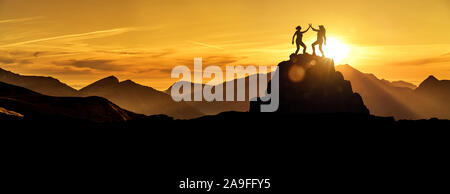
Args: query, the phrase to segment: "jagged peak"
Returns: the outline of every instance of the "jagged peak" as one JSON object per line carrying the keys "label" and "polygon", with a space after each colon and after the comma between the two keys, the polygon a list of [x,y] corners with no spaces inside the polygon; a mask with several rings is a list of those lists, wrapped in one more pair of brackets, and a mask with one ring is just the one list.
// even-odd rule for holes
{"label": "jagged peak", "polygon": [[440,81],[435,77],[432,75],[428,76],[419,86],[418,89],[424,88],[428,88],[438,85]]}
{"label": "jagged peak", "polygon": [[124,84],[138,84],[133,81],[129,79],[126,80],[119,83]]}
{"label": "jagged peak", "polygon": [[157,90],[149,86],[142,85],[133,81],[129,79],[126,80],[119,83],[122,86],[136,88],[146,89],[150,89],[154,91],[158,91]]}
{"label": "jagged peak", "polygon": [[133,81],[129,79],[126,80],[121,82],[120,81],[119,85],[129,87],[130,87],[140,86],[145,87],[141,85],[136,83],[136,82]]}
{"label": "jagged peak", "polygon": [[116,77],[112,75],[110,76],[109,76],[105,78],[101,79],[102,80],[113,80],[117,82],[119,82],[119,79]]}
{"label": "jagged peak", "polygon": [[335,67],[337,71],[342,71],[355,73],[359,73],[364,74],[352,66],[348,64],[342,64],[340,65],[336,65],[336,67]]}
{"label": "jagged peak", "polygon": [[119,79],[116,77],[111,75],[111,76],[106,77],[95,82],[92,84],[115,84],[119,83]]}
{"label": "jagged peak", "polygon": [[425,82],[439,82],[439,80],[435,77],[433,75],[430,75],[427,77],[428,78],[423,81]]}
{"label": "jagged peak", "polygon": [[118,84],[119,82],[118,78],[114,76],[108,76],[93,83],[79,90],[82,91],[88,89],[86,88],[98,87],[109,86]]}
{"label": "jagged peak", "polygon": [[354,69],[351,65],[347,64],[339,64],[341,65],[336,65],[338,66],[347,68]]}

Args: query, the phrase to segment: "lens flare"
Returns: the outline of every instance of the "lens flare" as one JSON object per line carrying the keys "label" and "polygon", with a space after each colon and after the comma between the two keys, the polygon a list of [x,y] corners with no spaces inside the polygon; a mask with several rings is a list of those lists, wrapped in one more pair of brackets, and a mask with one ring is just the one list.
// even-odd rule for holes
{"label": "lens flare", "polygon": [[290,68],[288,73],[289,79],[293,82],[298,82],[302,81],[305,75],[305,70],[302,66],[296,65],[295,65]]}

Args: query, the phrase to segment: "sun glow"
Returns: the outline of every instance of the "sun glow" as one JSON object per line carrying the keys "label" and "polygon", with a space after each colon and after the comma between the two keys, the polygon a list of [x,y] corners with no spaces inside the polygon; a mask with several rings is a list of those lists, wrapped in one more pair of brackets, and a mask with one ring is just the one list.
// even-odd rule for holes
{"label": "sun glow", "polygon": [[348,55],[350,50],[348,46],[337,39],[333,38],[329,38],[327,39],[327,43],[328,44],[324,45],[323,51],[324,50],[326,57],[328,57],[333,59],[335,63],[338,63],[344,60]]}

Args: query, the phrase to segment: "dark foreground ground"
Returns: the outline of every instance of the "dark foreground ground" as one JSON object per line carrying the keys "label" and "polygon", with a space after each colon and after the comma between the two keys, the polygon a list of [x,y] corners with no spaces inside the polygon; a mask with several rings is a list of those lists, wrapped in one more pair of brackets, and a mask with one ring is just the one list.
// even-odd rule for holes
{"label": "dark foreground ground", "polygon": [[266,114],[236,113],[231,112],[192,120],[176,120],[163,116],[155,116],[125,123],[94,124],[77,121],[54,121],[43,118],[20,120],[3,119],[1,123],[3,144],[3,170],[4,184],[8,185],[18,192],[29,190],[51,193],[82,192],[157,193],[189,192],[194,193],[207,192],[203,190],[183,190],[178,188],[181,180],[188,178],[199,180],[212,180],[222,183],[224,178],[270,178],[271,189],[222,189],[218,187],[213,188],[212,192],[230,193],[235,192],[245,193],[260,192],[285,193],[304,193],[342,192],[349,193],[384,192],[431,192],[442,189],[449,190],[446,184],[449,171],[448,153],[450,121],[434,120],[408,121],[395,121],[391,118],[343,114],[318,115]]}

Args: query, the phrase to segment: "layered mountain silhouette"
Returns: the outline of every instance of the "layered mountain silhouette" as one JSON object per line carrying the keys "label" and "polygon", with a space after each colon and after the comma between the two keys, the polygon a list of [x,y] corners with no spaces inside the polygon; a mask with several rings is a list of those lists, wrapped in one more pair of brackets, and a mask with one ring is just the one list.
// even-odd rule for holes
{"label": "layered mountain silhouette", "polygon": [[[352,87],[350,82],[344,79],[340,72],[335,71],[334,63],[331,59],[314,56],[306,54],[301,55],[291,55],[290,61],[284,61],[278,64],[279,68],[279,90],[280,100],[277,112],[284,113],[316,114],[331,113],[348,113],[369,115],[369,111],[364,104],[360,95],[352,91]],[[260,112],[260,106],[265,103],[259,100],[255,102],[251,102],[250,112]]]}
{"label": "layered mountain silhouette", "polygon": [[[207,115],[215,115],[222,112],[232,111],[245,112],[249,111],[250,102],[249,99],[257,97],[249,94],[250,79],[256,79],[256,83],[259,83],[259,79],[260,74],[254,74],[241,78],[239,78],[225,82],[222,85],[224,93],[223,99],[226,99],[225,95],[227,91],[226,86],[228,84],[234,84],[234,99],[237,99],[238,92],[241,92],[245,94],[244,101],[216,101],[208,102],[204,100],[200,101],[187,101],[186,103],[194,107],[203,113]],[[191,89],[190,93],[191,99],[194,99],[194,92],[196,92],[195,87],[197,84],[198,88],[202,88],[202,91],[196,91],[198,92],[202,92],[205,84],[194,83],[190,82],[185,82],[191,85]],[[171,90],[173,85],[164,91],[171,96]],[[244,87],[238,87],[239,82],[244,82]],[[257,84],[257,90],[256,88],[257,94],[260,91],[259,84]],[[218,85],[214,85],[212,90],[215,91]],[[267,81],[270,81],[270,73],[267,76]],[[260,89],[264,90],[267,88],[262,88]]]}
{"label": "layered mountain silhouette", "polygon": [[404,81],[391,81],[393,82],[383,79],[381,80],[395,87],[404,87],[408,88],[413,89],[417,88],[417,86],[411,83]]}
{"label": "layered mountain silhouette", "polygon": [[2,82],[14,85],[23,87],[37,92],[43,94],[53,96],[77,96],[77,90],[63,83],[56,79],[51,77],[35,76],[25,76],[14,73],[0,68],[0,82]]}
{"label": "layered mountain silhouette", "polygon": [[335,68],[342,73],[344,78],[351,81],[354,91],[358,92],[362,97],[366,105],[371,111],[372,114],[382,116],[393,116],[397,119],[425,119],[435,117],[443,119],[450,119],[450,107],[449,100],[450,96],[449,81],[440,81],[433,76],[429,77],[420,84],[417,88],[412,84],[403,81],[391,82],[385,80],[379,79],[372,74],[363,73],[348,65],[340,65]]}
{"label": "layered mountain silhouette", "polygon": [[169,95],[155,89],[137,84],[130,80],[120,82],[116,77],[112,76],[105,78],[83,88],[79,91],[67,85],[52,77],[34,76],[24,76],[4,70],[0,68],[0,82],[2,82],[23,87],[42,94],[51,96],[68,97],[68,96],[75,97],[100,96],[105,98],[124,108],[137,113],[148,115],[165,114],[175,118],[186,119],[202,116],[203,114],[195,108],[183,102],[179,103],[173,101]]}
{"label": "layered mountain silhouette", "polygon": [[98,96],[106,98],[124,108],[134,112],[149,115],[153,115],[162,114],[181,119],[186,119],[199,117],[203,115],[202,113],[193,107],[183,102],[176,102],[167,94],[149,87],[140,85],[130,80],[120,82],[116,77],[112,76],[102,79],[79,90],[79,96]]}
{"label": "layered mountain silhouette", "polygon": [[439,118],[450,119],[450,80],[439,80],[433,76],[430,76],[425,80],[415,89],[415,93],[419,96],[426,106],[419,107],[419,110],[421,110],[423,115]]}
{"label": "layered mountain silhouette", "polygon": [[399,119],[406,119],[404,118],[416,119],[421,117],[407,105],[409,100],[406,96],[412,96],[413,90],[409,88],[403,87],[396,87],[390,83],[379,79],[371,74],[365,74],[359,71],[348,65],[340,65],[335,68],[343,74],[344,78],[348,80],[352,83],[353,89],[361,95],[365,103],[374,115],[387,116],[393,116]]}
{"label": "layered mountain silhouette", "polygon": [[422,95],[427,95],[432,98],[438,100],[442,100],[449,101],[448,97],[450,96],[450,80],[439,80],[435,77],[431,75],[421,83],[415,90],[418,93]]}
{"label": "layered mountain silhouette", "polygon": [[114,122],[121,122],[133,119],[141,118],[145,115],[139,115],[123,109],[106,99],[99,97],[58,97],[43,95],[25,88],[0,82],[0,105],[3,117],[5,116],[24,117],[29,120],[44,120],[49,121],[53,120],[58,121],[65,120],[97,122],[97,123]]}
{"label": "layered mountain silhouette", "polygon": [[[450,119],[450,85],[448,80],[439,80],[431,75],[418,86],[402,81],[393,82],[378,78],[372,74],[363,73],[348,65],[339,65],[335,68],[333,62],[329,59],[305,55],[294,56],[288,61],[280,62],[280,112],[306,113],[349,112],[367,114],[369,109],[371,114],[379,116],[392,116],[398,119],[426,119],[431,118]],[[120,107],[139,114],[152,115],[164,114],[177,119],[188,119],[230,111],[246,112],[251,109],[248,97],[249,80],[260,75],[252,75],[234,80],[235,100],[238,90],[245,90],[245,101],[237,101],[231,102],[221,101],[205,102],[207,101],[174,102],[170,96],[171,87],[165,91],[159,91],[152,88],[138,84],[130,80],[120,82],[116,77],[112,76],[102,79],[79,90],[76,90],[54,78],[38,76],[23,76],[0,68],[0,82],[26,88],[44,96],[67,97],[82,97],[97,96],[105,98]],[[19,118],[22,112],[0,105],[2,118]],[[245,88],[237,88],[238,80],[244,80]],[[192,96],[194,91],[194,83],[190,83]],[[259,108],[258,103],[251,104],[253,108]],[[226,84],[231,81],[223,84],[226,93]],[[204,88],[205,84],[197,84]],[[361,94],[362,101],[358,98]]]}

